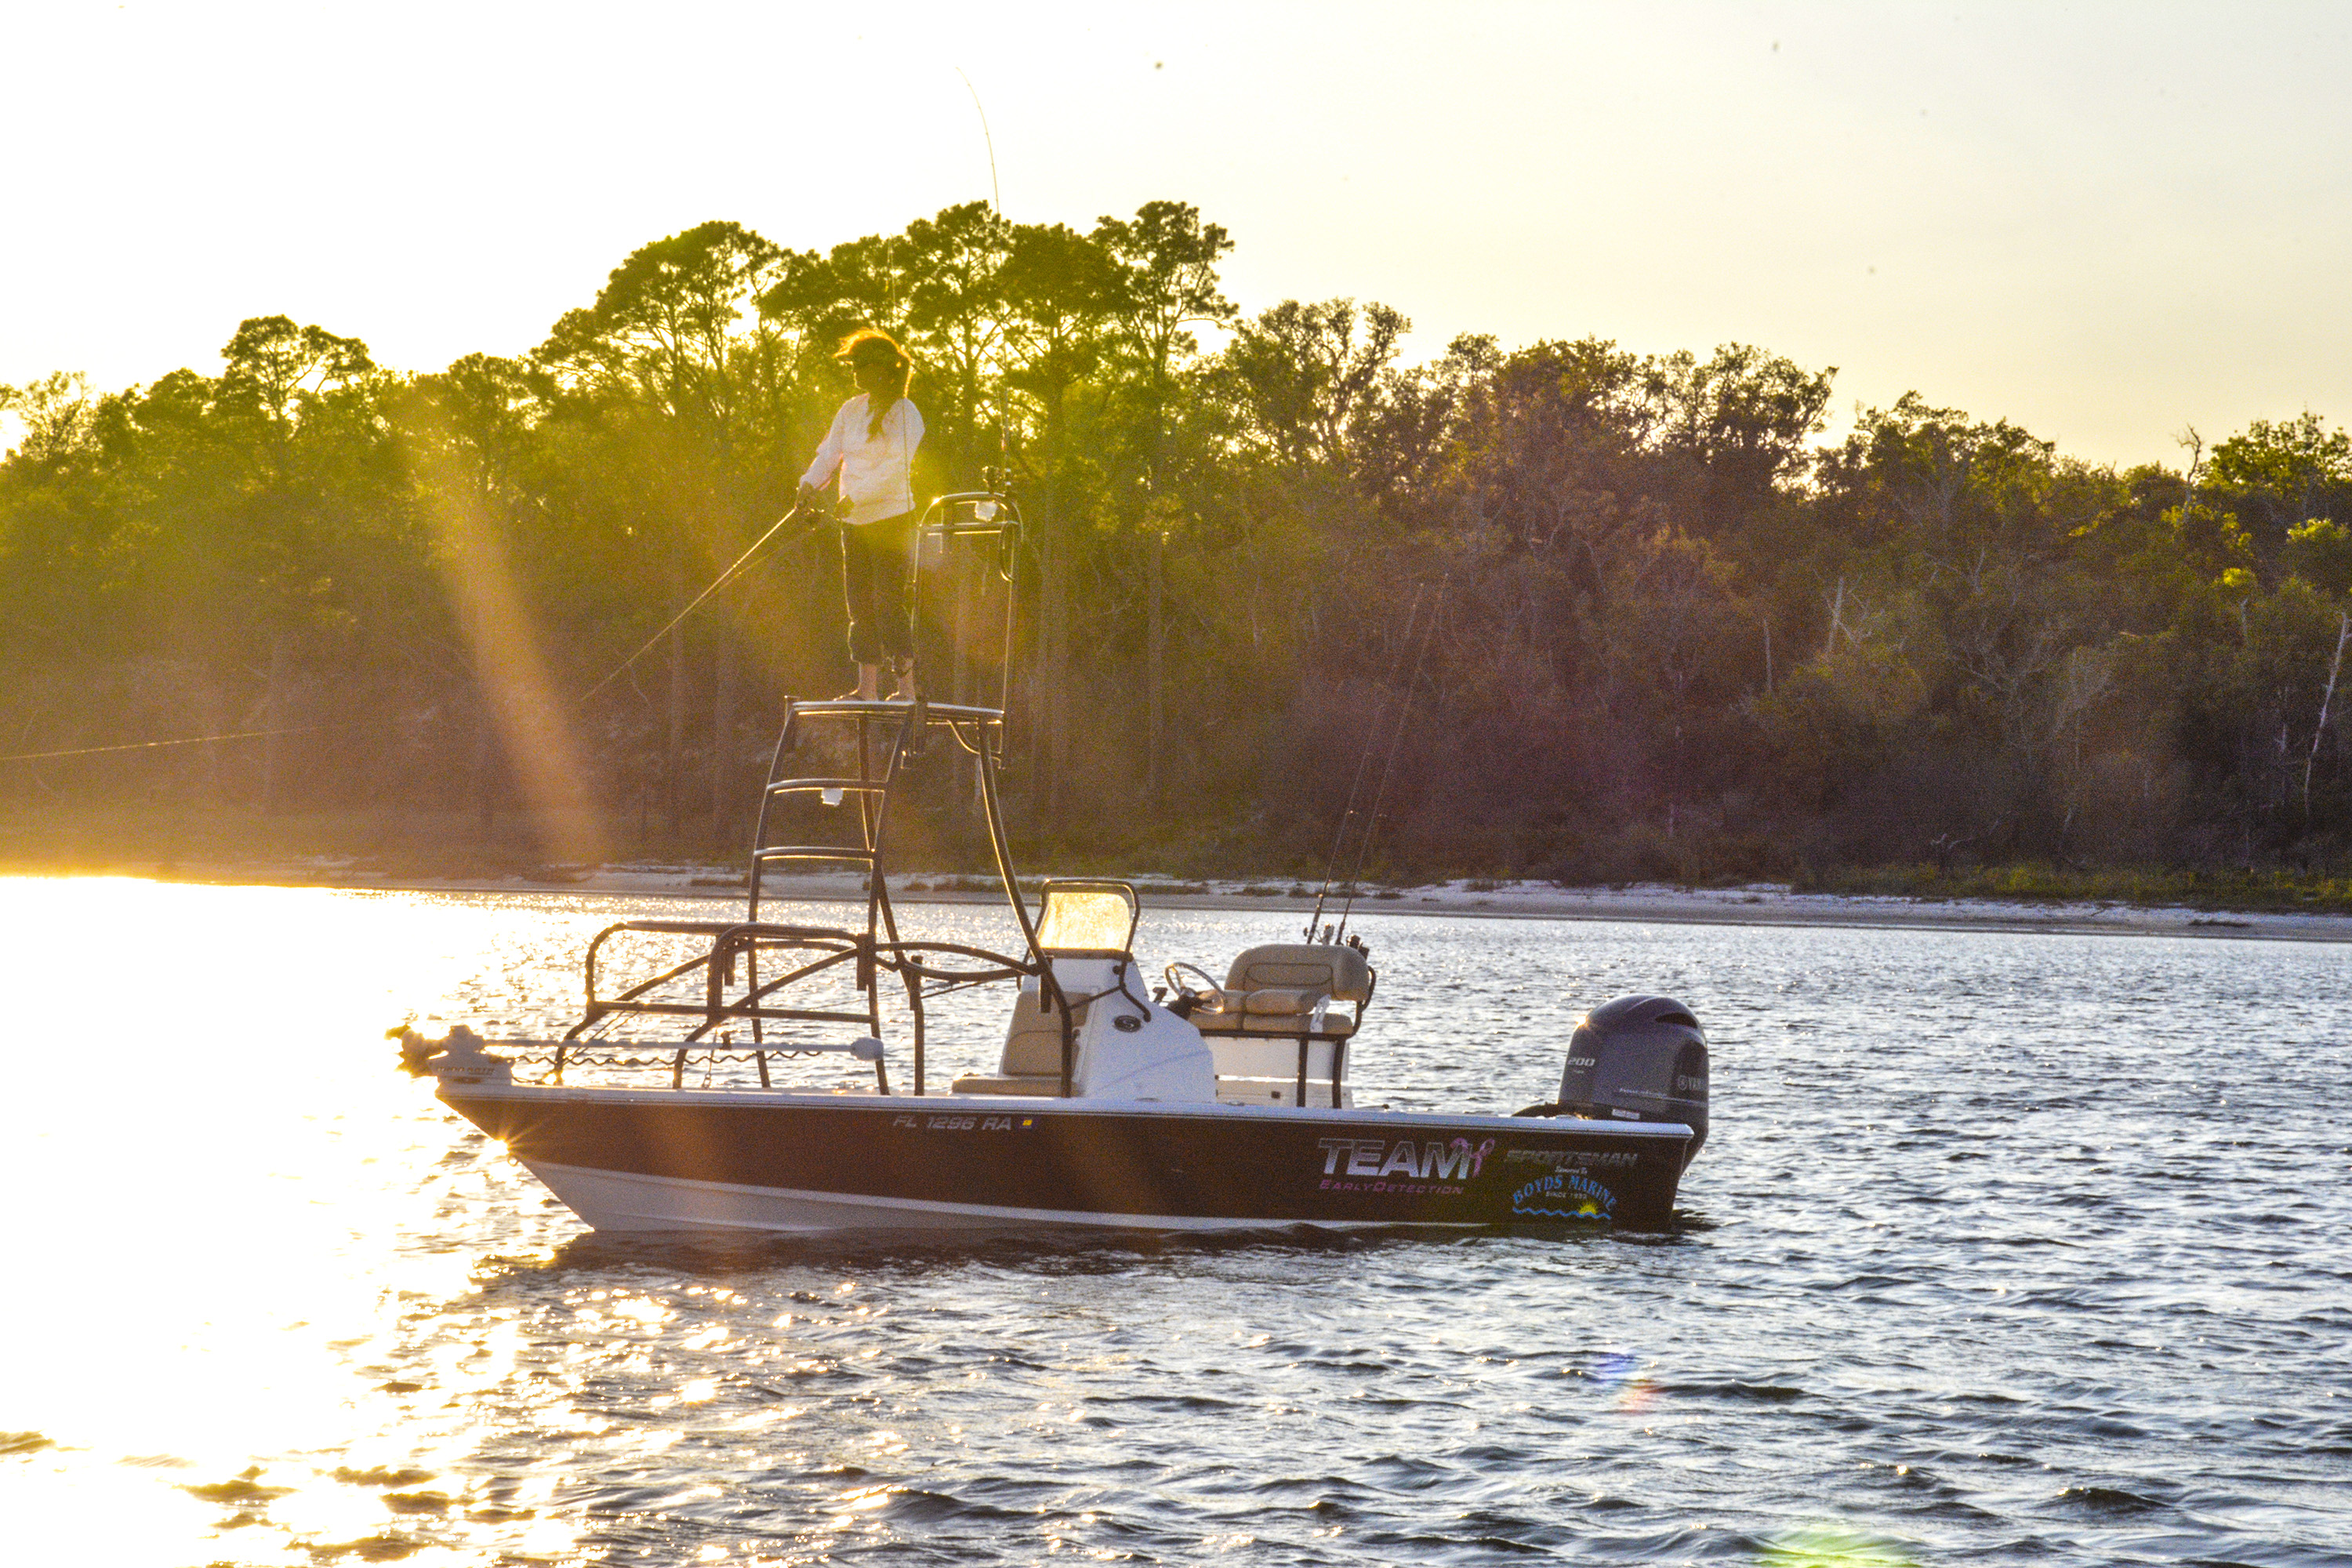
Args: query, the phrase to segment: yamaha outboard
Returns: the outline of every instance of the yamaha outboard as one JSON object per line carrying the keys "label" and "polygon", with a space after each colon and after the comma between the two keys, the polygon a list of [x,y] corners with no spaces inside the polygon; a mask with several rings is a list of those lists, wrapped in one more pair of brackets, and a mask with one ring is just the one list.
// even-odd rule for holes
{"label": "yamaha outboard", "polygon": [[1517,1114],[1685,1122],[1694,1130],[1685,1158],[1685,1168],[1704,1142],[1707,1130],[1709,1056],[1704,1034],[1692,1012],[1674,998],[1638,995],[1617,998],[1591,1011],[1572,1034],[1557,1103],[1528,1108]]}

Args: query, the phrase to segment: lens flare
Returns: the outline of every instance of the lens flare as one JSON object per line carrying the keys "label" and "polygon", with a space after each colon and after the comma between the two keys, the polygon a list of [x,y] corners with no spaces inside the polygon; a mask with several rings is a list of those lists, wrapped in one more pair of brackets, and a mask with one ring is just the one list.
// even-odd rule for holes
{"label": "lens flare", "polygon": [[1787,1533],[1768,1543],[1758,1554],[1759,1568],[1913,1568],[1912,1559],[1892,1545],[1874,1540],[1837,1524],[1808,1525]]}
{"label": "lens flare", "polygon": [[505,536],[493,519],[485,484],[466,470],[459,442],[445,431],[407,442],[406,450],[438,547],[436,553],[462,633],[469,645],[481,690],[547,847],[567,861],[594,865],[608,858],[601,824],[584,783],[590,776],[574,736],[570,706],[560,693],[542,650],[535,619],[510,563]]}
{"label": "lens flare", "polygon": [[1592,1363],[1587,1374],[1601,1387],[1614,1392],[1613,1406],[1622,1412],[1638,1413],[1647,1410],[1654,1401],[1655,1389],[1643,1369],[1643,1362],[1631,1352],[1616,1351],[1601,1354]]}

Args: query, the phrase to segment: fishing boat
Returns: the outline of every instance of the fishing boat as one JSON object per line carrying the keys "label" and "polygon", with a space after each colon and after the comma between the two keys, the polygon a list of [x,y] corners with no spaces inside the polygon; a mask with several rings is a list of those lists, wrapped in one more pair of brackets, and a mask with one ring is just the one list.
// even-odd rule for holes
{"label": "fishing boat", "polygon": [[[1559,1099],[1517,1110],[1407,1111],[1358,1105],[1349,1079],[1379,980],[1367,945],[1311,921],[1304,940],[1252,945],[1214,973],[1173,963],[1153,984],[1134,951],[1139,900],[1126,882],[1048,879],[1032,895],[1014,872],[1000,794],[1019,509],[997,489],[940,498],[919,531],[918,574],[976,559],[995,582],[1008,626],[996,701],[789,701],[760,797],[742,919],[616,921],[586,945],[583,1013],[559,1038],[486,1039],[462,1025],[434,1039],[406,1025],[396,1030],[403,1061],[596,1230],[791,1232],[1058,1226],[1174,1231],[1365,1226],[1665,1228],[1680,1180],[1706,1134],[1707,1043],[1695,1016],[1670,997],[1622,997],[1590,1013],[1568,1040]],[[907,931],[890,889],[891,829],[927,775],[932,795],[971,799],[1017,942],[1003,951]],[[826,925],[763,919],[780,878],[807,865],[849,866],[864,875],[863,921]],[[949,999],[993,1028],[958,1054],[996,1068],[936,1079],[931,1020]],[[783,1069],[858,1074],[856,1084],[779,1081]]]}

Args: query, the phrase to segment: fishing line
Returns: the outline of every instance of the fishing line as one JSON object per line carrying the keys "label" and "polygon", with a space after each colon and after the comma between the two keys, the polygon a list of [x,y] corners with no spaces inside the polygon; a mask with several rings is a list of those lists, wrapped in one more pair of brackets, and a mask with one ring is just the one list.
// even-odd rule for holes
{"label": "fishing line", "polygon": [[[1378,739],[1378,717],[1368,731],[1343,812],[1328,856],[1326,871],[1305,935],[1307,942],[1313,942],[1348,828],[1356,814],[1356,805]],[[1428,585],[1424,583],[1418,585],[1391,668],[1390,684],[1392,689],[1402,670],[1406,652],[1412,646],[1420,604]]]}
{"label": "fishing line", "polygon": [[326,730],[357,728],[358,722],[345,724],[252,731],[35,752],[0,755],[0,763],[47,760],[258,738],[311,733]]}
{"label": "fishing line", "polygon": [[[626,671],[713,595],[735,578],[748,563],[779,531],[803,516],[803,509],[796,507],[781,518],[661,628],[575,700],[583,706]],[[319,733],[364,727],[373,721],[229,732],[154,741],[15,754],[0,755],[0,763],[37,761],[271,737]],[[821,509],[811,518],[803,535],[826,520]]]}
{"label": "fishing line", "polygon": [[1436,626],[1441,618],[1445,583],[1442,578],[1430,620],[1424,627],[1422,646],[1415,658],[1412,675],[1407,682],[1399,701],[1396,721],[1354,870],[1349,879],[1349,893],[1343,910],[1338,934],[1343,935],[1360,884],[1361,874],[1376,833],[1413,691],[1417,687]]}

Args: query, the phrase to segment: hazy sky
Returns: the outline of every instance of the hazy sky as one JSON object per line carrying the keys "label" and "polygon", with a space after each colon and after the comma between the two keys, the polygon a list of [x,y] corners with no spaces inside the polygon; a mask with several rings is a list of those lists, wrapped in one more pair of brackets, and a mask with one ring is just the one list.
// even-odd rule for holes
{"label": "hazy sky", "polygon": [[990,194],[988,152],[960,66],[985,104],[1006,215],[1082,226],[1161,196],[1192,202],[1235,237],[1227,289],[1245,308],[1344,294],[1391,303],[1414,320],[1413,359],[1471,330],[1519,342],[1596,334],[1644,352],[1747,341],[1839,373],[1839,408],[1918,390],[1936,402],[2011,418],[2095,460],[2177,459],[2173,435],[2192,423],[2210,436],[2308,409],[2352,420],[2352,5],[2336,5],[1474,4],[1024,5],[271,5],[33,0],[12,8],[0,57],[7,176],[0,199],[0,382],[77,368],[110,389],[186,364],[209,372],[241,317],[278,312],[365,339],[384,363],[435,370],[466,351],[525,352],[636,245],[711,217],[734,218],[792,247],[822,247]]}

